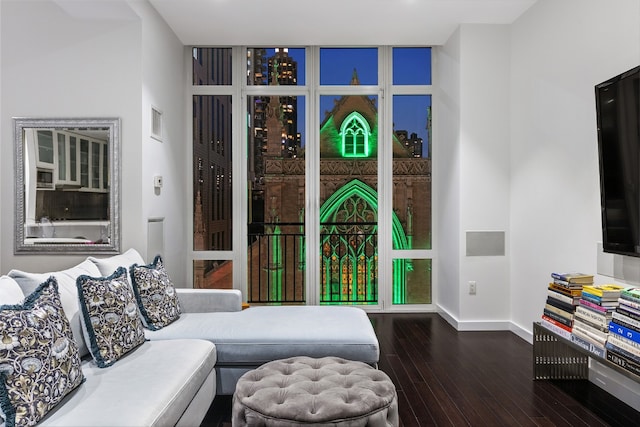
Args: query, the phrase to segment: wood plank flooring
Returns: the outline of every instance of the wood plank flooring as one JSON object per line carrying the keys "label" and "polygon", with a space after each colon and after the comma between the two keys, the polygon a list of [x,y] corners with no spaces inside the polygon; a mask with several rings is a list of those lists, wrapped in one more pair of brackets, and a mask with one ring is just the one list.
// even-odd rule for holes
{"label": "wood plank flooring", "polygon": [[[533,381],[532,346],[511,332],[502,331],[482,332],[458,332],[437,314],[375,314],[369,315],[380,342],[381,352],[379,368],[388,374],[396,386],[398,395],[400,422],[401,427],[423,426],[640,426],[640,412],[613,397],[588,381]],[[214,401],[201,427],[231,427],[231,396],[218,396]]]}

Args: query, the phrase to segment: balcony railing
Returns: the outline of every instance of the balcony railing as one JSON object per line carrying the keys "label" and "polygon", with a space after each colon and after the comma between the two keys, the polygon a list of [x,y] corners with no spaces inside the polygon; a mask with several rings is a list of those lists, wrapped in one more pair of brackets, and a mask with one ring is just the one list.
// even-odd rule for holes
{"label": "balcony railing", "polygon": [[[377,223],[321,223],[321,241],[320,304],[377,304]],[[305,286],[305,269],[306,249],[303,223],[253,223],[251,227],[248,261],[249,273],[248,302],[254,304],[302,304],[306,303]]]}

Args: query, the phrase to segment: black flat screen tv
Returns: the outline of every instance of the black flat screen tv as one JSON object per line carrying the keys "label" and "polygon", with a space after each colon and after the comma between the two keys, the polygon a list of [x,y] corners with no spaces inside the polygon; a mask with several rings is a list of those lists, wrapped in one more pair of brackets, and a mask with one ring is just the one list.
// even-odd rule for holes
{"label": "black flat screen tv", "polygon": [[640,65],[595,86],[600,183],[603,249],[606,252],[640,257]]}

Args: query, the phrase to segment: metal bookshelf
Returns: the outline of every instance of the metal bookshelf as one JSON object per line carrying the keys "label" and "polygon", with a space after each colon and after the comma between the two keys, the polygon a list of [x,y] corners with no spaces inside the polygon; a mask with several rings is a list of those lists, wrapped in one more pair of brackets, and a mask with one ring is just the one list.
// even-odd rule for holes
{"label": "metal bookshelf", "polygon": [[640,377],[608,360],[592,353],[544,327],[538,322],[533,322],[533,370],[534,380],[551,379],[588,379],[589,357],[635,381],[640,383]]}

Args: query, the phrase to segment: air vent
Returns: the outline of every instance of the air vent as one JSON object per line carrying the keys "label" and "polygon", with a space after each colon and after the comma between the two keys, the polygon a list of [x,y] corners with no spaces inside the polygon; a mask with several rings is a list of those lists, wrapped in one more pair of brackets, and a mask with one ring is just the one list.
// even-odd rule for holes
{"label": "air vent", "polygon": [[156,108],[152,106],[151,113],[151,137],[159,141],[162,141],[162,112]]}

